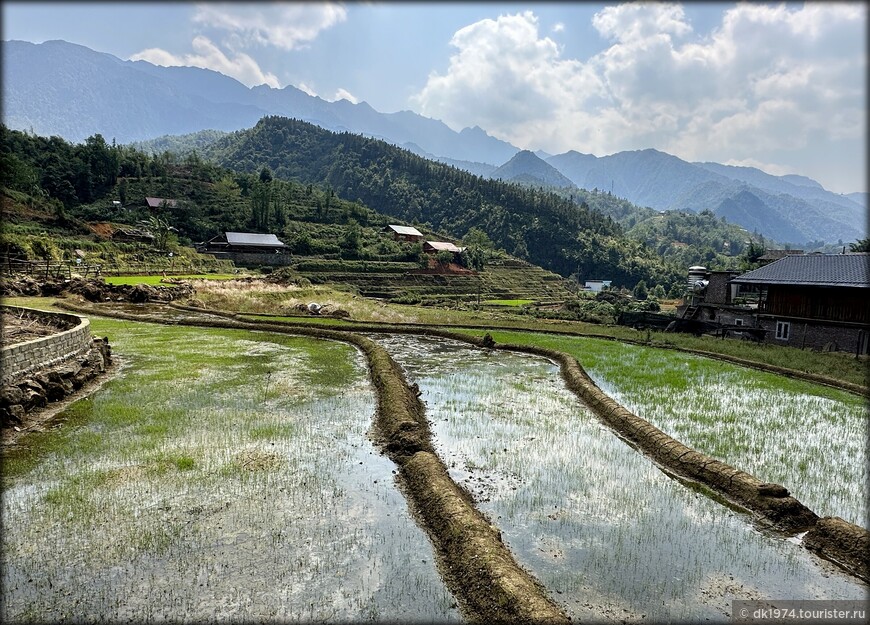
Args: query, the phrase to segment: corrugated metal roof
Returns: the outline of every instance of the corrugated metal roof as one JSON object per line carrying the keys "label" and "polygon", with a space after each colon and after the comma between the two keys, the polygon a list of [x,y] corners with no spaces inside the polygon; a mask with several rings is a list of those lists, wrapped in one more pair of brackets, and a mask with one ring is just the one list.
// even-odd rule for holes
{"label": "corrugated metal roof", "polygon": [[236,232],[225,232],[227,244],[235,245],[273,247],[285,247],[285,244],[279,240],[275,234],[238,233]]}
{"label": "corrugated metal roof", "polygon": [[834,286],[864,288],[870,288],[870,253],[853,253],[851,254],[824,254],[790,255],[733,279],[732,283],[747,284],[783,284],[817,286]]}
{"label": "corrugated metal roof", "polygon": [[448,251],[458,253],[462,252],[465,248],[458,247],[452,243],[448,242],[438,242],[426,241],[426,245],[430,246],[434,249],[438,251]]}
{"label": "corrugated metal roof", "polygon": [[418,236],[422,237],[423,235],[415,228],[410,226],[392,225],[387,226],[397,233],[403,235]]}
{"label": "corrugated metal roof", "polygon": [[170,207],[175,207],[177,203],[176,199],[153,197],[146,197],[146,202],[150,208],[158,208],[162,206],[164,202]]}

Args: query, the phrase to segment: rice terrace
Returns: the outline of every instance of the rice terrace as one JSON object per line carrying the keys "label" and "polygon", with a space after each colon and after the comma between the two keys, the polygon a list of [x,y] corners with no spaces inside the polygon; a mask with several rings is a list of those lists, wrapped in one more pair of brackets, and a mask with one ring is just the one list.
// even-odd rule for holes
{"label": "rice terrace", "polygon": [[350,623],[855,625],[870,622],[870,233],[867,215],[867,4],[844,2],[238,2],[3,2],[0,187],[0,624]]}
{"label": "rice terrace", "polygon": [[[183,295],[173,300],[88,302],[83,296],[5,298],[6,314],[37,309],[85,315],[92,333],[111,345],[111,361],[102,377],[25,426],[3,430],[3,622],[121,621],[346,622],[725,622],[733,600],[864,600],[867,595],[866,407],[857,382],[839,382],[818,372],[772,373],[757,355],[752,368],[698,354],[698,340],[632,331],[609,337],[600,327],[526,321],[500,312],[443,311],[444,324],[411,316],[414,307],[378,304],[321,286],[277,286],[257,278],[205,280],[203,275],[160,282],[142,275],[126,282]],[[351,309],[351,318],[298,312],[295,302],[316,298],[322,310]],[[17,343],[40,340],[36,322],[6,322],[9,337],[21,325],[33,326]],[[104,289],[136,288],[117,278]],[[261,297],[282,314],[264,314]]]}

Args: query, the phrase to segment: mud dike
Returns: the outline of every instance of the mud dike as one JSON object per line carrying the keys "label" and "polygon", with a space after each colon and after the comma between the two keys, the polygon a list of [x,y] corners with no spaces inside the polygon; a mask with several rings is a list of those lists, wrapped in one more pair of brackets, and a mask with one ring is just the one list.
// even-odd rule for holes
{"label": "mud dike", "polygon": [[[64,302],[62,306],[81,312],[141,321],[286,333],[344,342],[354,345],[364,353],[378,398],[376,425],[377,443],[399,467],[409,500],[435,545],[445,582],[456,597],[465,616],[472,621],[566,623],[569,619],[535,578],[519,566],[500,538],[499,531],[475,508],[471,496],[451,479],[445,466],[433,450],[429,426],[415,385],[409,385],[397,364],[380,345],[356,333],[277,323],[240,321],[228,313],[175,306],[213,317],[207,318],[191,315],[168,320],[159,315],[135,314]],[[671,475],[706,486],[747,511],[769,527],[791,536],[806,532],[802,544],[864,580],[869,580],[867,554],[870,549],[870,532],[836,517],[820,518],[779,485],[762,482],[755,477],[683,445],[626,409],[600,390],[574,358],[556,350],[495,343],[488,336],[481,339],[442,330],[398,328],[398,333],[445,337],[482,348],[522,352],[541,356],[557,363],[569,389],[582,399],[604,423]],[[354,332],[397,332],[397,328],[359,325]]]}

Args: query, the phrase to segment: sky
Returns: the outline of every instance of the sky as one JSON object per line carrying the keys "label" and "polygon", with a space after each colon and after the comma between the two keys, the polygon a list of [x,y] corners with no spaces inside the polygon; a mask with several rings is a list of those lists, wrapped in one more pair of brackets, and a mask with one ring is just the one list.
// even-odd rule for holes
{"label": "sky", "polygon": [[867,2],[801,3],[385,2],[168,3],[164,2],[3,2],[3,39],[35,42],[62,39],[125,59],[146,60],[159,65],[190,65],[217,70],[247,85],[293,86],[327,100],[363,101],[385,114],[406,109],[442,121],[455,130],[477,126],[517,147],[557,154],[570,150],[602,156],[622,151],[654,148],[687,160],[757,167],[773,175],[797,174],[811,177],[833,192],[867,191]]}

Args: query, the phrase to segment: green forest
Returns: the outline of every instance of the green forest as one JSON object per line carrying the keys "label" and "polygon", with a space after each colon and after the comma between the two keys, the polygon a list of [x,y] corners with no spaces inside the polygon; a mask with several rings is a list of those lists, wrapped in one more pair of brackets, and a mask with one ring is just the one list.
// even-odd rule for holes
{"label": "green forest", "polygon": [[[388,223],[411,223],[434,236],[479,242],[567,277],[612,280],[613,284],[631,289],[641,282],[667,290],[685,281],[686,267],[701,263],[713,268],[734,268],[749,243],[745,232],[706,212],[698,215],[670,212],[661,214],[598,191],[575,190],[569,195],[555,190],[486,179],[377,140],[350,133],[333,133],[306,122],[274,116],[263,118],[254,128],[232,133],[198,133],[162,143],[174,149],[151,153],[142,146],[108,144],[99,133],[76,145],[55,137],[48,138],[0,127],[0,184],[5,190],[4,204],[17,202],[51,211],[56,229],[87,232],[86,223],[99,222],[160,225],[172,235],[162,238],[188,246],[227,231],[274,232],[298,255],[326,255],[383,260],[413,260],[415,254],[376,234]],[[2,252],[8,256],[24,252],[13,235],[21,230],[5,227]],[[176,199],[156,212],[146,206],[145,196]]]}

